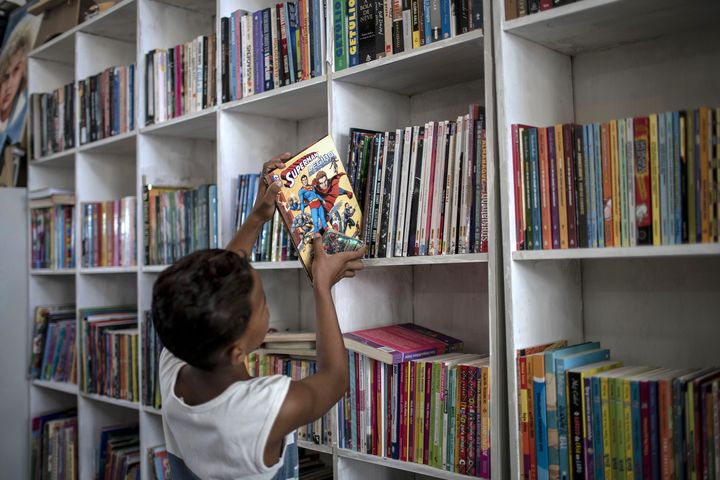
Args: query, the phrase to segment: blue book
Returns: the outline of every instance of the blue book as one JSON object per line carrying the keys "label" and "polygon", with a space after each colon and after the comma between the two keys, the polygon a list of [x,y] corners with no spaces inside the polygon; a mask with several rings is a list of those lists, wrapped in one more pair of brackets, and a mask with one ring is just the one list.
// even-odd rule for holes
{"label": "blue book", "polygon": [[537,472],[537,480],[549,480],[549,463],[547,445],[547,435],[546,398],[545,381],[544,376],[538,377],[533,377],[533,388],[536,430],[536,450]]}
{"label": "blue book", "polygon": [[450,38],[451,34],[451,7],[450,0],[440,0],[441,27],[441,38],[444,39]]}
{"label": "blue book", "polygon": [[262,11],[257,11],[252,14],[252,28],[253,50],[253,82],[254,94],[256,94],[264,92],[265,83],[264,78],[264,65],[263,44]]}
{"label": "blue book", "polygon": [[312,68],[311,77],[318,77],[322,75],[322,46],[321,42],[322,30],[322,20],[324,16],[322,12],[322,2],[319,0],[312,0],[312,13],[311,17],[312,25],[312,43],[311,47],[313,52],[312,59]]}
{"label": "blue book", "polygon": [[210,212],[209,210],[210,248],[218,248],[219,243],[218,238],[218,227],[217,204],[217,185],[209,185],[208,190]]}
{"label": "blue book", "polygon": [[637,380],[631,380],[631,402],[633,457],[633,472],[634,478],[643,479],[642,458],[642,422],[640,402],[640,382]]}
{"label": "blue book", "polygon": [[650,429],[651,477],[652,480],[660,480],[660,455],[659,434],[658,389],[656,380],[648,379],[649,395],[649,411]]}
{"label": "blue book", "polygon": [[667,218],[667,225],[666,236],[662,237],[666,244],[675,244],[675,189],[673,163],[673,143],[672,112],[667,112],[662,115],[665,125],[664,133],[665,149],[664,161],[665,161],[667,193],[665,205],[667,209],[666,220]]}
{"label": "blue book", "polygon": [[675,233],[675,244],[682,244],[682,200],[680,152],[679,112],[675,110],[672,114],[672,142],[673,146],[672,153],[672,159],[674,182],[675,187],[674,196]]}
{"label": "blue book", "polygon": [[128,81],[129,95],[128,94],[129,102],[129,112],[128,127],[131,132],[135,129],[134,121],[135,115],[134,109],[135,107],[134,96],[135,88],[134,90],[135,72],[135,65],[131,64],[129,67]]}
{"label": "blue book", "polygon": [[594,159],[595,173],[596,203],[595,202],[596,214],[597,238],[597,246],[601,248],[605,246],[604,223],[604,210],[603,191],[602,168],[602,162],[601,149],[602,145],[601,138],[601,125],[598,123],[592,124],[593,134]]}
{"label": "blue book", "polygon": [[660,205],[661,244],[667,244],[668,234],[668,221],[667,188],[666,137],[665,119],[664,114],[660,113],[657,117],[658,129],[658,179],[659,183],[658,188],[660,195]]}
{"label": "blue book", "polygon": [[570,473],[568,439],[568,402],[566,390],[566,370],[593,363],[601,362],[609,359],[610,351],[607,349],[595,349],[557,358],[555,363],[557,391],[558,431],[558,440],[560,460],[560,480],[568,480],[570,477]]}
{"label": "blue book", "polygon": [[[351,405],[357,405],[356,400],[357,395],[355,382],[351,381],[349,386],[350,394],[350,403],[351,407],[348,413],[350,420],[350,438],[348,447],[352,450],[360,451],[359,445],[354,445],[357,437],[357,430],[355,418],[354,419],[355,412]],[[348,352],[349,362],[349,372],[357,372],[355,358],[355,354],[352,352]]]}
{"label": "blue book", "polygon": [[432,32],[431,13],[431,9],[430,0],[423,0],[423,4],[422,6],[423,10],[424,26],[424,35],[425,45],[428,45],[432,43]]}
{"label": "blue book", "polygon": [[271,24],[271,18],[270,9],[266,8],[261,11],[262,25],[262,42],[263,64],[263,71],[264,91],[272,90],[274,88],[273,69],[272,39]]}
{"label": "blue book", "polygon": [[603,446],[602,417],[602,405],[600,389],[600,378],[593,376],[591,380],[592,410],[592,418],[593,426],[597,426],[593,431],[594,464],[595,480],[604,480],[604,450]]}
{"label": "blue book", "polygon": [[237,81],[235,69],[235,64],[240,58],[237,49],[236,34],[237,36],[236,27],[236,18],[239,14],[239,10],[231,13],[229,24],[229,48],[230,52],[229,57],[229,62],[228,69],[229,67],[230,95],[230,99],[236,99],[235,94],[237,91]]}
{"label": "blue book", "polygon": [[598,246],[597,239],[597,221],[596,217],[597,213],[595,208],[596,200],[595,166],[594,157],[594,139],[591,125],[584,125],[583,130],[584,159],[586,166],[585,170],[586,190],[586,211],[588,227],[588,247],[593,248]]}
{"label": "blue book", "polygon": [[537,128],[528,128],[529,132],[530,158],[531,184],[531,200],[533,233],[534,245],[536,250],[542,250],[541,212],[540,197],[539,168],[538,145],[538,135]]}
{"label": "blue book", "polygon": [[549,470],[559,472],[558,424],[557,419],[557,381],[555,365],[557,358],[599,348],[600,344],[596,343],[587,342],[545,352],[544,356],[546,397],[548,450]]}
{"label": "blue book", "polygon": [[348,41],[348,63],[350,67],[360,64],[359,55],[358,16],[357,0],[348,0],[347,9]]}

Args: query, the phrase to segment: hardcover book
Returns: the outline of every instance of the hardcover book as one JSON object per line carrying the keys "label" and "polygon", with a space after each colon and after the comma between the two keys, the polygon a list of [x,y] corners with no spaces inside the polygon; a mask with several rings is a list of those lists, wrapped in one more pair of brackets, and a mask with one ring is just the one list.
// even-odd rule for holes
{"label": "hardcover book", "polygon": [[284,168],[274,170],[265,177],[268,184],[278,179],[283,183],[275,203],[290,234],[292,241],[298,252],[301,261],[311,279],[312,241],[315,233],[323,233],[328,227],[351,237],[359,237],[362,214],[349,180],[331,136],[326,136],[287,161]]}

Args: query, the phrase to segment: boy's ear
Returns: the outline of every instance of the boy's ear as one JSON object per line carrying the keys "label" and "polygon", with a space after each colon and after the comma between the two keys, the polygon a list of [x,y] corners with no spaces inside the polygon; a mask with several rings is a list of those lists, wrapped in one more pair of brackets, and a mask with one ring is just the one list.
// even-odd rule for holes
{"label": "boy's ear", "polygon": [[247,353],[246,352],[242,342],[239,340],[231,344],[229,351],[231,364],[235,366],[242,364]]}

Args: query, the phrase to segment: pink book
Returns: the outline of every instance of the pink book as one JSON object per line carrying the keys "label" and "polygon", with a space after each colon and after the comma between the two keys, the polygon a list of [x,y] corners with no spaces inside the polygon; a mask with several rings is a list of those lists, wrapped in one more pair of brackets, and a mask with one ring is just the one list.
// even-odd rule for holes
{"label": "pink book", "polygon": [[241,16],[245,14],[244,12],[237,12],[237,14],[233,15],[231,20],[235,22],[235,35],[236,51],[238,52],[235,64],[236,91],[234,97],[236,99],[242,98],[243,94],[243,85],[245,80],[242,76],[242,48],[245,48],[242,44],[242,39],[244,35],[241,34]]}
{"label": "pink book", "polygon": [[431,122],[432,136],[432,143],[428,146],[432,149],[428,157],[430,160],[430,171],[427,194],[427,198],[426,215],[424,237],[422,240],[421,253],[426,255],[430,254],[429,250],[431,229],[432,227],[432,218],[433,200],[435,176],[436,154],[438,131],[438,126],[437,122]]}

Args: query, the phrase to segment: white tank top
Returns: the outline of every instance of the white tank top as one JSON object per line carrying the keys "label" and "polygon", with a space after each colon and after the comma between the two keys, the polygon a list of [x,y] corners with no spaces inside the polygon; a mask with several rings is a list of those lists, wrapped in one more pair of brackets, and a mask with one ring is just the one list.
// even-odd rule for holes
{"label": "white tank top", "polygon": [[264,464],[264,451],[269,434],[290,386],[290,378],[282,375],[276,375],[235,382],[222,393],[208,402],[194,406],[188,405],[175,395],[174,388],[178,372],[186,363],[172,355],[166,348],[162,350],[159,365],[163,427],[167,450],[183,460],[186,466],[200,478],[209,480],[232,479],[260,480],[271,479],[283,464],[286,445],[293,441],[292,433],[286,437],[282,455],[275,465],[268,467]]}

